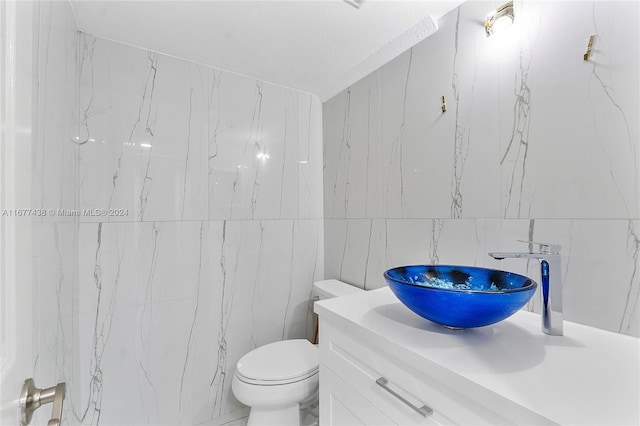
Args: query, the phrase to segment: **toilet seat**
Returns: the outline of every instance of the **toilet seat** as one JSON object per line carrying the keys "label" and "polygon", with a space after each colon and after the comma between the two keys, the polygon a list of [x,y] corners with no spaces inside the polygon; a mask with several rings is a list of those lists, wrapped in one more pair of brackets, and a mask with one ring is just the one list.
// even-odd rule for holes
{"label": "toilet seat", "polygon": [[237,378],[242,382],[253,385],[266,386],[286,385],[302,381],[310,378],[319,373],[318,368],[316,370],[306,375],[300,377],[288,379],[280,380],[258,380],[246,377],[236,372]]}
{"label": "toilet seat", "polygon": [[248,384],[268,386],[289,384],[305,380],[317,374],[319,370],[319,358],[318,349],[306,339],[296,339],[276,342],[260,347],[243,356],[237,363],[236,375],[239,380]]}

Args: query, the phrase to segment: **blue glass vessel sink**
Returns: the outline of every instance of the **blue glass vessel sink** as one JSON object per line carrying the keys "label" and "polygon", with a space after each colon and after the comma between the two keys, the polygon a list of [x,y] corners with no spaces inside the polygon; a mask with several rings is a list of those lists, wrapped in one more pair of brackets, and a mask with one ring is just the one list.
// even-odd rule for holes
{"label": "blue glass vessel sink", "polygon": [[384,274],[385,279],[393,292],[402,303],[414,312],[424,318],[447,327],[458,329],[486,326],[500,321],[512,315],[528,302],[537,289],[537,283],[529,278],[515,273],[478,267],[446,265],[417,265],[397,267],[387,270]]}

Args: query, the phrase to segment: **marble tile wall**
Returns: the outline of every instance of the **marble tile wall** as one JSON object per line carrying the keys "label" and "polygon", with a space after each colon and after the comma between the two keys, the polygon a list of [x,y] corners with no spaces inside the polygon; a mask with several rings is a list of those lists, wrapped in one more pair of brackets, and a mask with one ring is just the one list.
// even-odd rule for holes
{"label": "marble tile wall", "polygon": [[33,2],[34,8],[34,115],[35,129],[34,142],[32,195],[34,208],[47,210],[47,214],[36,218],[43,222],[76,222],[75,216],[65,216],[63,212],[77,208],[76,173],[77,153],[74,141],[77,133],[78,78],[76,57],[77,51],[77,28],[71,7],[67,2],[47,1]]}
{"label": "marble tile wall", "polygon": [[309,336],[313,327],[308,304],[312,282],[323,277],[322,167],[320,104],[315,96],[77,33],[71,8],[67,2],[37,2],[35,45],[36,134],[34,139],[33,208],[44,208],[48,214],[33,223],[37,351],[36,379],[41,386],[67,381],[64,420],[66,424],[197,424],[231,416],[242,407],[230,393],[231,376],[238,358],[255,347],[280,339]]}
{"label": "marble tile wall", "polygon": [[76,352],[80,401],[73,407],[76,423],[173,425],[211,422],[243,408],[232,395],[230,384],[237,360],[252,348],[281,339],[310,337],[313,327],[309,302],[312,283],[323,275],[322,166],[321,105],[316,96],[82,34],[79,38],[79,132],[77,136],[78,208],[83,214],[79,217]]}
{"label": "marble tile wall", "polygon": [[[77,343],[77,318],[75,308],[78,268],[78,217],[63,214],[77,209],[76,150],[75,138],[77,123],[78,79],[76,56],[77,50],[77,30],[74,15],[68,2],[40,1],[33,3],[33,101],[34,132],[32,136],[31,207],[46,212],[43,216],[32,217],[32,273],[34,325],[34,378],[36,385],[43,388],[53,386],[59,382],[67,382],[63,416],[65,424],[74,424],[73,408],[79,396],[75,381],[78,373],[75,352]],[[32,424],[46,424],[50,417],[51,409],[42,409],[35,413]]]}
{"label": "marble tile wall", "polygon": [[79,196],[81,209],[115,209],[111,216],[81,216],[81,222],[109,222],[179,220],[320,219],[322,214],[320,165],[317,159],[321,154],[320,106],[313,95],[253,80],[230,73],[86,36],[80,38],[81,72],[79,155]]}
{"label": "marble tile wall", "polygon": [[[325,277],[341,279],[367,289],[385,286],[381,273],[389,267],[413,263],[461,263],[503,268],[537,277],[536,265],[514,260],[495,261],[487,256],[487,251],[528,249],[519,239],[562,244],[565,318],[624,334],[640,335],[638,304],[640,297],[640,221],[639,64],[637,45],[640,6],[634,2],[541,2],[516,0],[516,23],[505,33],[486,38],[480,21],[496,5],[492,2],[467,2],[440,19],[438,32],[323,104],[325,252]],[[590,34],[597,35],[591,60],[582,60]],[[539,304],[535,295],[528,309],[535,310]],[[440,111],[442,95],[446,100],[446,113]]]}

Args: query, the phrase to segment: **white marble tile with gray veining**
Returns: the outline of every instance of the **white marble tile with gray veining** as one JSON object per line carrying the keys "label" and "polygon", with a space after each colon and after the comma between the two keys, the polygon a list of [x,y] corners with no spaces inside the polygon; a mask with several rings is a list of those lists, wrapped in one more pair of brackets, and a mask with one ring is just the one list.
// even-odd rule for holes
{"label": "white marble tile with gray veining", "polygon": [[80,269],[79,282],[80,324],[79,339],[81,374],[79,381],[83,389],[81,403],[74,411],[80,423],[86,424],[134,422],[138,424],[161,424],[182,421],[191,422],[189,406],[185,406],[185,395],[200,392],[193,383],[185,384],[194,372],[195,346],[208,354],[211,343],[208,334],[214,321],[203,319],[200,304],[208,300],[205,265],[207,223],[197,221],[181,223],[82,224],[80,232]]}
{"label": "white marble tile with gray veining", "polygon": [[[384,207],[385,214],[394,217],[405,217],[410,195],[405,187],[405,181],[409,181],[409,176],[404,175],[410,173],[410,163],[413,159],[407,150],[412,145],[411,130],[409,126],[415,124],[407,114],[407,108],[411,79],[415,79],[415,70],[412,76],[413,48],[400,56],[395,62],[397,68],[393,70],[394,74],[400,77],[387,80],[387,74],[383,73],[382,80],[383,99],[388,100],[383,105],[382,116],[384,120],[382,139],[385,145],[383,158],[385,159],[383,172],[386,197]],[[394,114],[390,114],[389,109],[393,109]],[[386,104],[391,107],[384,108]]]}
{"label": "white marble tile with gray veining", "polygon": [[37,48],[33,63],[34,83],[34,127],[32,193],[32,206],[18,206],[45,209],[48,214],[34,218],[39,221],[54,222],[68,221],[73,222],[77,218],[60,214],[58,209],[73,210],[77,209],[76,176],[76,147],[75,143],[78,87],[77,83],[76,54],[77,35],[73,14],[68,4],[53,2],[39,2],[34,9],[34,44]]}
{"label": "white marble tile with gray veining", "polygon": [[296,218],[303,219],[318,219],[323,217],[323,205],[322,201],[323,187],[322,109],[322,105],[317,97],[313,95],[300,92],[296,93],[297,115],[298,119],[296,129],[298,180],[298,197]]}
{"label": "white marble tile with gray veining", "polygon": [[324,184],[325,218],[345,217],[352,218],[370,217],[382,213],[381,207],[382,199],[379,187],[383,183],[382,166],[382,146],[380,141],[381,131],[379,88],[380,84],[379,73],[373,73],[344,92],[324,104],[323,109],[323,119],[325,123],[324,137],[332,143],[324,145]]}
{"label": "white marble tile with gray veining", "polygon": [[77,311],[74,304],[77,287],[77,225],[73,223],[45,223],[36,224],[32,229],[34,273],[32,277],[34,305],[38,310],[34,311],[33,324],[34,338],[37,342],[33,356],[34,362],[34,377],[37,385],[48,387],[49,383],[67,382],[66,404],[63,408],[63,417],[69,420],[68,424],[73,424],[73,407],[79,394],[76,378],[78,373],[76,348],[78,343],[74,330],[78,321]]}
{"label": "white marble tile with gray veining", "polygon": [[80,34],[81,74],[80,99],[81,121],[78,137],[79,155],[80,208],[99,212],[94,215],[82,215],[82,221],[138,221],[207,219],[207,199],[208,188],[206,163],[207,151],[207,68],[150,52]]}
{"label": "white marble tile with gray veining", "polygon": [[310,95],[233,74],[210,70],[208,111],[209,133],[208,148],[209,216],[210,220],[243,219],[283,219],[319,217],[319,206],[315,199],[320,196],[321,164],[318,150],[310,144],[319,140],[311,133],[311,129],[319,130],[318,101]]}
{"label": "white marble tile with gray veining", "polygon": [[83,389],[81,405],[73,410],[79,422],[85,424],[134,422],[138,424],[197,424],[223,415],[243,407],[231,396],[231,379],[237,360],[248,351],[263,344],[282,339],[308,337],[311,329],[309,302],[312,282],[320,277],[322,269],[322,224],[320,220],[274,220],[270,221],[206,221],[82,224],[80,232],[79,320],[80,374],[79,382]]}
{"label": "white marble tile with gray veining", "polygon": [[[78,372],[75,349],[78,342],[74,330],[78,320],[74,304],[77,287],[77,217],[57,214],[61,211],[75,211],[77,206],[76,175],[76,146],[74,141],[77,112],[77,87],[76,50],[77,36],[75,20],[69,4],[60,2],[36,2],[33,6],[33,41],[34,47],[33,64],[33,119],[32,158],[30,183],[24,189],[31,189],[31,206],[18,206],[45,210],[46,216],[31,217],[31,235],[32,263],[31,283],[33,318],[33,353],[26,355],[33,358],[33,376],[38,386],[45,387],[61,382],[67,382],[66,399],[62,414],[68,424],[74,424],[72,408],[80,393],[76,380]],[[33,423],[47,423],[50,414],[42,410],[33,417]]]}
{"label": "white marble tile with gray veining", "polygon": [[[629,116],[637,113],[638,97],[638,58],[624,53],[629,40],[638,38],[638,27],[630,23],[630,16],[637,16],[637,3],[592,3],[558,4],[559,9],[548,4],[525,2],[519,5],[523,17],[514,28],[514,41],[505,40],[496,46],[501,52],[499,59],[502,191],[502,217],[590,218],[634,218],[638,211],[638,161],[637,156],[638,126]],[[567,12],[572,14],[572,36],[563,38],[560,43],[554,30]],[[590,33],[596,35],[596,47],[588,62],[582,59]]]}

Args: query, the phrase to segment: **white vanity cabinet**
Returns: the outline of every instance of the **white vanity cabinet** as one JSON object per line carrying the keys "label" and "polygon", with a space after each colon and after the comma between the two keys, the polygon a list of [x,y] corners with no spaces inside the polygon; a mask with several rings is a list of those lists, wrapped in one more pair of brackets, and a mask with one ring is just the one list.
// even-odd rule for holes
{"label": "white vanity cabinet", "polygon": [[369,344],[323,322],[321,342],[321,425],[448,425],[452,424],[493,425],[509,423],[504,417],[459,394],[448,386],[425,373],[422,368],[414,368],[396,359],[381,347]]}
{"label": "white vanity cabinet", "polygon": [[[451,331],[424,320],[408,310],[385,288],[360,295],[318,302],[316,308],[320,321],[320,425],[503,425],[589,424],[598,425],[639,424],[638,402],[638,339],[606,332],[575,324],[568,324],[566,337],[542,336],[538,316],[525,312],[496,325],[473,330]],[[584,330],[596,333],[595,340],[602,340],[603,334],[628,354],[617,357],[622,366],[604,368],[617,377],[598,377],[600,368],[580,369],[592,362],[612,362],[611,353],[600,343],[595,347],[584,339]],[[601,398],[605,404],[594,410],[592,403]],[[607,407],[618,412],[596,414]],[[583,378],[583,373],[591,375],[590,379]],[[617,386],[604,389],[617,381]],[[579,383],[566,384],[573,379]]]}
{"label": "white vanity cabinet", "polygon": [[512,404],[508,401],[497,402],[490,407],[486,406],[486,398],[474,399],[474,392],[483,393],[482,389],[468,385],[469,397],[451,387],[446,372],[437,373],[437,367],[429,364],[429,360],[416,360],[416,365],[408,364],[394,356],[394,345],[378,339],[365,338],[366,334],[355,327],[336,327],[329,322],[321,321],[320,348],[321,369],[320,373],[321,391],[321,425],[449,425],[453,424],[480,425],[521,424],[553,424],[549,420],[528,412],[518,413],[518,407],[504,407]]}

